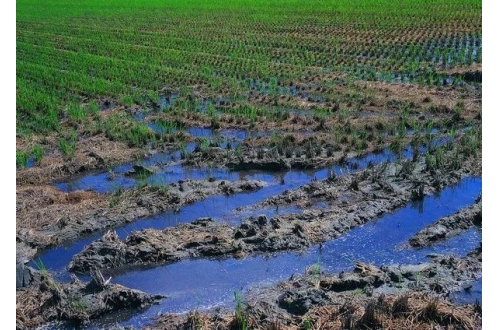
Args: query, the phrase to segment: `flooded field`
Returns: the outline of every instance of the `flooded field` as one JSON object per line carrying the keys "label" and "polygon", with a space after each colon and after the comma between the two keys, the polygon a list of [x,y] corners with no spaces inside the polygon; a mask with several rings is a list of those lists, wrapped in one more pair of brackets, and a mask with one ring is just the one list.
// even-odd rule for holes
{"label": "flooded field", "polygon": [[315,4],[253,1],[219,2],[129,2],[122,4],[51,2],[42,11],[33,11],[33,0],[18,3],[16,26],[17,55],[16,222],[16,328],[21,329],[322,329],[429,328],[480,329],[482,320],[482,51],[481,4],[462,0],[452,4],[415,2],[328,1]]}

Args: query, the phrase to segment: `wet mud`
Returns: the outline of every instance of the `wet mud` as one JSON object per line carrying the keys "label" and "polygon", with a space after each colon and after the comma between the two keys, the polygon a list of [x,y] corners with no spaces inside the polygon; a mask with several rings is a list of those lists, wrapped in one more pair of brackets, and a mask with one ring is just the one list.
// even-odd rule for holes
{"label": "wet mud", "polygon": [[[291,214],[273,217],[269,219],[265,216],[257,216],[244,220],[240,226],[230,226],[216,222],[211,219],[200,219],[192,223],[162,230],[144,230],[133,233],[121,241],[114,232],[110,232],[75,255],[69,267],[72,271],[85,272],[93,268],[125,268],[176,262],[186,258],[244,256],[257,253],[269,253],[288,250],[298,250],[333,239],[350,230],[375,219],[412,201],[422,200],[424,196],[457,182],[470,171],[465,168],[460,172],[438,172],[426,170],[423,158],[418,158],[399,165],[385,163],[358,173],[337,178],[333,176],[323,181],[314,181],[291,191],[285,191],[280,195],[271,197],[255,207],[271,206],[278,207],[292,204],[301,207],[310,209],[300,214]],[[326,200],[328,204],[325,208],[315,209],[314,204]]]}
{"label": "wet mud", "polygon": [[81,327],[91,320],[104,315],[126,309],[133,308],[137,310],[143,310],[160,301],[164,297],[157,295],[150,295],[138,290],[130,289],[118,284],[111,283],[111,278],[103,279],[101,272],[94,272],[91,280],[86,282],[81,281],[75,277],[70,283],[60,283],[54,280],[47,270],[38,270],[18,264],[17,275],[19,285],[16,291],[16,329],[31,329],[43,324],[54,321],[61,322],[65,321],[67,325],[70,324],[74,327]]}
{"label": "wet mud", "polygon": [[292,276],[289,280],[270,287],[262,287],[251,290],[243,297],[236,295],[237,304],[234,310],[218,309],[203,312],[195,311],[182,315],[168,314],[159,318],[154,326],[148,329],[189,329],[191,324],[197,324],[208,328],[235,329],[243,324],[250,329],[304,329],[304,327],[336,329],[381,328],[398,328],[425,329],[436,326],[441,327],[463,329],[481,329],[481,305],[455,306],[447,300],[448,296],[480,276],[482,253],[481,248],[477,248],[462,258],[443,255],[432,255],[429,262],[416,265],[399,265],[377,266],[356,261],[352,270],[334,274],[323,274],[320,265],[312,265],[304,275]]}

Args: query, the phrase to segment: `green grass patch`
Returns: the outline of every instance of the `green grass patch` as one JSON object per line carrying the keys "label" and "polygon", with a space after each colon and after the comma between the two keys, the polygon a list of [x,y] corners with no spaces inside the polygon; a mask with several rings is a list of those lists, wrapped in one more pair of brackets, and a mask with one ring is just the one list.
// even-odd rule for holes
{"label": "green grass patch", "polygon": [[156,134],[146,125],[142,123],[136,122],[133,119],[119,115],[112,115],[104,121],[104,132],[109,139],[125,142],[130,146],[145,146],[148,142],[152,142],[156,140]]}
{"label": "green grass patch", "polygon": [[[80,104],[111,98],[126,106],[137,104],[143,106],[158,102],[161,89],[177,90],[188,99],[195,90],[214,96],[223,91],[231,91],[231,100],[246,104],[250,90],[262,95],[289,95],[288,87],[316,81],[318,91],[311,94],[312,98],[323,97],[324,90],[331,90],[339,81],[329,77],[332,73],[344,76],[348,83],[360,80],[376,80],[395,83],[410,83],[440,86],[446,77],[439,70],[482,62],[482,3],[476,0],[430,1],[312,0],[249,0],[221,1],[184,0],[88,1],[48,0],[41,6],[36,0],[21,0],[16,2],[16,104],[18,132],[43,132],[58,130],[60,120],[66,117],[78,122],[85,118],[89,110]],[[257,113],[248,103],[241,109],[255,126]],[[143,143],[139,135],[145,135],[145,129],[135,128],[139,144]],[[212,124],[217,127],[217,119],[214,115]],[[459,78],[452,83],[463,83]]]}

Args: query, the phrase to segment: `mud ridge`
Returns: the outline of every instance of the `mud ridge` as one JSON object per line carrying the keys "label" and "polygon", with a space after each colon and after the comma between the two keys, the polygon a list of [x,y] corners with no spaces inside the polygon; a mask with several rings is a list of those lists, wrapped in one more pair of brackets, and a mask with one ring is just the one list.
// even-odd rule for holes
{"label": "mud ridge", "polygon": [[[249,254],[268,253],[291,250],[298,250],[333,239],[350,230],[404,205],[411,200],[419,199],[436,191],[436,177],[426,171],[421,160],[414,164],[406,175],[402,175],[395,164],[386,164],[338,179],[332,178],[321,181],[316,181],[292,191],[285,191],[282,195],[268,199],[263,205],[278,205],[294,203],[311,205],[318,200],[328,200],[331,204],[325,209],[310,209],[300,214],[279,215],[269,219],[265,216],[252,217],[243,221],[241,225],[233,227],[217,223],[209,218],[197,220],[193,223],[160,230],[147,229],[132,233],[122,242],[115,233],[110,232],[88,246],[81,252],[74,256],[69,266],[72,271],[85,272],[92,268],[123,268],[170,263],[189,258],[212,257],[241,257]],[[439,182],[445,186],[458,182],[465,174],[447,172],[440,175]]]}
{"label": "mud ridge", "polygon": [[461,210],[453,215],[441,218],[435,223],[423,229],[409,239],[409,245],[415,248],[421,248],[449,238],[457,235],[469,229],[474,226],[482,226],[482,201],[478,200],[475,204]]}
{"label": "mud ridge", "polygon": [[[32,249],[31,254],[38,249],[43,249],[76,239],[81,236],[108,228],[113,228],[149,216],[161,213],[170,210],[176,210],[184,206],[217,194],[230,195],[258,190],[266,185],[264,181],[253,180],[230,182],[222,180],[193,180],[187,179],[165,186],[148,186],[103,196],[87,192],[62,193],[51,189],[40,191],[36,188],[24,190],[18,193],[18,203],[23,203],[23,207],[17,213],[17,223],[24,223],[23,219],[29,220],[30,224],[28,228],[20,226],[17,231],[17,239],[18,245],[23,245]],[[31,208],[29,198],[35,195],[46,202]],[[86,198],[90,201],[82,206],[81,200]],[[20,196],[24,196],[29,200],[24,201]],[[21,247],[17,250],[28,250]]]}

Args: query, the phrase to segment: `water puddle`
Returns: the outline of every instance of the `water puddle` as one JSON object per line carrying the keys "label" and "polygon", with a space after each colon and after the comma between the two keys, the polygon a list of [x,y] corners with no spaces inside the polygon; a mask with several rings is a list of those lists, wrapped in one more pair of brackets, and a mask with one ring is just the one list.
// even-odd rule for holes
{"label": "water puddle", "polygon": [[26,163],[21,165],[20,164],[16,164],[16,169],[26,169],[31,168],[35,166],[35,161],[34,157],[29,157],[26,161]]}
{"label": "water puddle", "polygon": [[114,167],[111,171],[102,173],[92,174],[88,174],[83,177],[76,177],[69,181],[68,182],[58,183],[53,186],[64,192],[70,192],[78,190],[93,190],[99,193],[104,193],[113,191],[119,188],[128,188],[132,187],[136,184],[135,179],[131,178],[125,177],[125,173],[131,170],[134,165],[130,164]]}
{"label": "water puddle", "polygon": [[142,166],[147,168],[151,168],[154,173],[146,177],[140,175],[136,176],[132,171],[135,164],[128,164],[117,166],[106,172],[97,173],[73,178],[71,181],[55,184],[55,187],[65,192],[69,192],[77,190],[93,190],[99,193],[105,193],[114,191],[119,188],[124,189],[133,187],[143,183],[147,183],[153,185],[167,185],[182,179],[205,180],[211,178],[233,181],[241,178],[237,173],[231,172],[227,169],[223,168],[218,168],[209,164],[200,168],[196,167],[182,166],[179,164],[168,165],[172,162],[178,162],[182,157],[182,153],[187,154],[193,152],[196,146],[195,143],[189,143],[181,149],[171,152],[161,152],[144,159],[137,163]]}
{"label": "water puddle", "polygon": [[[130,109],[132,115],[135,120],[143,122],[148,117],[154,114],[161,112],[165,112],[172,108],[175,104],[176,97],[177,99],[179,94],[173,93],[169,95],[164,95],[159,97],[158,102],[154,103],[151,107],[142,108],[138,109]],[[154,124],[152,128],[154,130]]]}
{"label": "water puddle", "polygon": [[193,127],[186,129],[186,132],[195,137],[204,138],[209,138],[215,135],[212,129],[208,128],[204,128]]}
{"label": "water puddle", "polygon": [[179,131],[179,128],[169,123],[161,121],[157,121],[149,123],[148,122],[148,127],[156,133],[163,134],[173,134]]}
{"label": "water puddle", "polygon": [[158,103],[158,105],[161,111],[164,111],[165,109],[173,107],[175,105],[175,101],[178,96],[178,94],[177,93],[173,93],[168,96],[164,96],[160,97],[160,99]]}
{"label": "water puddle", "polygon": [[40,160],[41,161],[44,158],[49,158],[54,156],[53,152],[45,151],[42,149],[39,155],[35,157],[35,152],[38,153],[38,149],[37,151],[32,151],[30,156],[27,156],[27,159],[17,159],[16,157],[16,170],[32,168],[36,166]]}
{"label": "water puddle", "polygon": [[188,133],[197,138],[203,139],[209,142],[211,146],[216,145],[223,149],[232,149],[236,148],[242,144],[245,140],[250,139],[254,139],[270,137],[278,134],[282,132],[278,130],[248,131],[246,130],[232,129],[226,129],[219,131],[214,131],[209,128],[203,128],[193,127],[186,130]]}
{"label": "water puddle", "polygon": [[473,304],[477,302],[482,303],[482,278],[479,279],[471,283],[463,290],[459,292],[451,294],[451,299],[454,303],[461,304]]}

